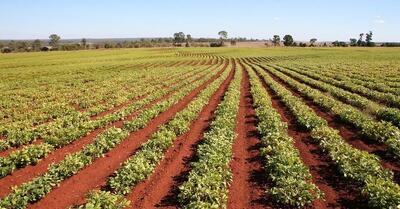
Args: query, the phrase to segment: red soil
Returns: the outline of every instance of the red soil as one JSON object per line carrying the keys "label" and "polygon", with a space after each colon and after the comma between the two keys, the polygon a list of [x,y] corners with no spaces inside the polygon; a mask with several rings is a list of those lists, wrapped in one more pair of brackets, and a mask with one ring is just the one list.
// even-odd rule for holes
{"label": "red soil", "polygon": [[28,208],[65,208],[74,204],[84,203],[84,195],[91,190],[91,189],[105,185],[108,177],[113,174],[114,171],[120,168],[121,164],[134,153],[135,153],[142,143],[146,142],[149,136],[158,129],[158,127],[166,122],[176,114],[176,112],[181,111],[194,98],[198,95],[200,91],[221,75],[224,69],[222,69],[209,80],[198,87],[176,104],[166,111],[159,115],[149,123],[149,125],[142,129],[130,134],[125,140],[105,155],[105,157],[98,159],[75,175],[61,182],[60,186],[56,188],[42,199],[35,203],[28,206]]}
{"label": "red soil", "polygon": [[149,178],[135,186],[133,190],[127,197],[131,202],[132,208],[178,208],[177,196],[178,192],[178,187],[186,178],[187,174],[190,170],[190,163],[195,156],[197,144],[199,144],[202,139],[204,131],[208,128],[209,124],[212,120],[214,112],[222,98],[234,74],[232,70],[229,76],[214,94],[211,98],[209,103],[204,107],[196,121],[193,122],[190,128],[189,132],[177,138],[174,142],[173,146],[166,152],[165,157],[160,163]]}
{"label": "red soil", "polygon": [[[316,114],[327,121],[329,127],[336,129],[344,140],[355,148],[374,154],[380,157],[381,161],[381,165],[385,168],[393,171],[394,175],[394,181],[400,184],[400,164],[394,159],[390,155],[387,151],[387,147],[383,144],[378,142],[367,139],[353,126],[345,122],[340,120],[338,116],[331,112],[327,112],[320,107],[314,102],[310,99],[300,93],[300,92],[286,84],[283,80],[276,76],[270,74],[271,77],[292,92],[296,96],[302,98],[303,100],[309,107],[313,109]],[[294,78],[295,80],[300,81]]]}
{"label": "red soil", "polygon": [[[4,177],[0,179],[0,185],[3,185],[0,188],[0,198],[6,195],[11,191],[11,187],[20,185],[25,182],[29,181],[35,177],[42,174],[46,172],[48,167],[52,163],[56,163],[64,159],[67,154],[73,153],[78,151],[86,145],[92,143],[98,134],[111,127],[116,127],[120,128],[123,127],[123,121],[117,121],[110,124],[105,127],[97,129],[89,134],[75,141],[68,145],[56,150],[51,153],[45,158],[40,161],[35,165],[29,165],[25,167],[15,171],[10,175]],[[171,96],[175,92],[172,92],[162,97],[157,99],[144,107],[143,109],[146,109],[163,100]],[[136,117],[137,113],[138,112],[134,112],[124,120],[131,120]]]}
{"label": "red soil", "polygon": [[241,95],[236,129],[237,137],[233,146],[233,158],[230,164],[233,174],[233,181],[229,188],[228,208],[236,209],[259,208],[272,208],[269,201],[262,201],[265,197],[267,175],[263,168],[262,156],[260,154],[260,149],[261,145],[257,133],[256,125],[257,119],[252,105],[253,101],[250,91],[249,77],[247,71],[243,70],[243,76],[241,86]]}
{"label": "red soil", "polygon": [[274,92],[269,88],[265,82],[261,79],[264,86],[272,99],[272,106],[280,113],[282,120],[288,124],[288,135],[293,138],[295,147],[299,150],[300,155],[304,164],[308,166],[313,179],[311,180],[317,185],[319,189],[325,193],[325,201],[314,201],[313,208],[358,208],[362,203],[358,202],[356,188],[358,187],[350,182],[346,182],[341,176],[336,167],[327,154],[323,152],[321,148],[310,139],[310,133],[301,129],[297,124],[296,119],[291,113],[290,111]]}

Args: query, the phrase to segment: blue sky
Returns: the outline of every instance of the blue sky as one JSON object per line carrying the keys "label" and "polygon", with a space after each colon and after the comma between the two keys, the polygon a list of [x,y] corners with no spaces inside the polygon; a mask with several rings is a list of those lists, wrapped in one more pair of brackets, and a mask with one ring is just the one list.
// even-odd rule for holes
{"label": "blue sky", "polygon": [[23,39],[46,38],[52,33],[57,33],[63,38],[116,38],[139,37],[169,37],[175,32],[183,31],[190,34],[194,37],[217,37],[217,32],[221,30],[227,30],[230,37],[269,38],[276,34],[283,35],[292,34],[296,40],[308,40],[314,37],[322,41],[347,40],[351,37],[357,37],[360,32],[374,31],[374,41],[400,41],[400,0],[251,0],[213,0],[144,0],[140,1],[136,0],[0,0],[0,39]]}

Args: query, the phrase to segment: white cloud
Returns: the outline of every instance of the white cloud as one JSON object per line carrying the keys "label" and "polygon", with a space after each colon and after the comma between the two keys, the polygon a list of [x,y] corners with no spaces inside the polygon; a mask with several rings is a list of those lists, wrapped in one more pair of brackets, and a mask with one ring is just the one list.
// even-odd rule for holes
{"label": "white cloud", "polygon": [[374,21],[373,19],[373,23],[378,24],[385,24],[385,20],[380,16],[375,16]]}

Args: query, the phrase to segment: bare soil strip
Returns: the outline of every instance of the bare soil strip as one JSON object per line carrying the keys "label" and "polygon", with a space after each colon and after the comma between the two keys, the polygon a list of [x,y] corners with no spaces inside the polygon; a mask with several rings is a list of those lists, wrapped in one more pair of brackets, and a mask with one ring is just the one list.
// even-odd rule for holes
{"label": "bare soil strip", "polygon": [[98,188],[105,185],[108,177],[113,174],[114,171],[120,168],[121,164],[133,154],[135,153],[142,143],[146,142],[148,138],[153,132],[157,130],[159,126],[171,119],[175,114],[185,108],[189,102],[199,94],[204,88],[221,75],[225,67],[210,79],[198,87],[176,104],[166,111],[162,113],[150,122],[148,126],[140,130],[130,134],[124,141],[109,152],[102,158],[98,159],[75,175],[65,180],[56,188],[42,199],[35,203],[28,206],[28,208],[66,208],[71,205],[84,203],[85,194],[94,188]]}
{"label": "bare soil strip", "polygon": [[[359,208],[361,203],[357,201],[358,197],[355,195],[357,194],[356,189],[357,187],[354,183],[343,181],[335,165],[316,143],[313,142],[310,137],[310,132],[301,129],[298,125],[295,118],[290,111],[274,92],[267,85],[262,79],[260,79],[272,99],[273,108],[277,109],[281,116],[281,119],[288,124],[288,135],[293,138],[295,143],[294,144],[299,151],[303,162],[309,167],[311,175],[313,176],[313,181],[325,194],[325,201],[316,201],[313,205],[314,208]],[[293,95],[297,96],[299,95],[295,94]]]}
{"label": "bare soil strip", "polygon": [[248,72],[244,70],[244,66],[242,66],[243,71],[243,77],[241,86],[241,95],[236,129],[237,137],[233,146],[233,158],[230,164],[233,174],[233,181],[229,188],[228,208],[235,209],[260,208],[272,208],[269,201],[261,201],[265,198],[266,182],[267,175],[263,167],[262,157],[260,154],[261,145],[257,131],[257,119],[253,105],[253,99],[250,92],[250,85]]}
{"label": "bare soil strip", "polygon": [[221,100],[229,84],[233,78],[234,72],[233,69],[228,77],[214,94],[207,105],[202,110],[197,120],[193,122],[190,128],[190,131],[176,139],[172,147],[166,152],[165,157],[157,167],[153,173],[149,178],[135,186],[131,193],[127,197],[131,202],[132,208],[141,208],[145,209],[149,208],[178,208],[177,195],[178,187],[185,179],[190,169],[190,162],[195,158],[197,145],[201,142],[204,132],[208,127],[213,118],[213,114]]}

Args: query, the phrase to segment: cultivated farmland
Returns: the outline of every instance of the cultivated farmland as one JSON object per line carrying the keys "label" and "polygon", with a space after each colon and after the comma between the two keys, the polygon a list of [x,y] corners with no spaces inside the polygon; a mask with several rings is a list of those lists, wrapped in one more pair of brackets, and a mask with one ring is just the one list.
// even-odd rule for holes
{"label": "cultivated farmland", "polygon": [[244,208],[400,208],[400,49],[361,48],[322,48],[248,48],[132,49],[37,53],[0,54],[0,208]]}

